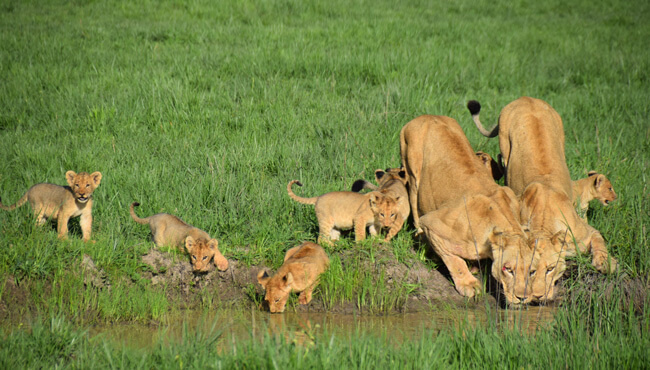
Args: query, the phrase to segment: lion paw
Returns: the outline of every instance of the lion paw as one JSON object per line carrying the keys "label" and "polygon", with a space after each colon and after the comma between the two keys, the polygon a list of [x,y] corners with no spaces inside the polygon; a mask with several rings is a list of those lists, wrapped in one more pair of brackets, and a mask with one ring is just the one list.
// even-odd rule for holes
{"label": "lion paw", "polygon": [[478,280],[474,278],[474,279],[470,280],[466,283],[460,283],[456,284],[456,290],[462,295],[466,297],[471,298],[481,293],[481,285]]}
{"label": "lion paw", "polygon": [[592,262],[592,265],[599,271],[603,273],[612,273],[616,271],[617,267],[617,263],[616,259],[605,253],[599,253],[594,255]]}

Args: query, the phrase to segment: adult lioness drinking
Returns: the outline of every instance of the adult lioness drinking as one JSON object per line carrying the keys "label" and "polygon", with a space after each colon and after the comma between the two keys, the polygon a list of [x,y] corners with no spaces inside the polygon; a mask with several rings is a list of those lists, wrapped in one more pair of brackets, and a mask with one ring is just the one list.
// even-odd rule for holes
{"label": "adult lioness drinking", "polygon": [[400,146],[402,162],[408,173],[408,189],[415,226],[423,231],[433,248],[440,256],[449,270],[458,292],[467,297],[474,296],[481,288],[480,283],[469,271],[465,259],[476,260],[488,257],[493,260],[492,274],[503,288],[503,292],[509,304],[516,305],[530,302],[529,277],[536,272],[529,267],[537,257],[529,247],[525,233],[519,222],[520,202],[509,188],[497,185],[475,153],[457,122],[450,117],[425,115],[416,118],[405,125],[400,132]]}
{"label": "adult lioness drinking", "polygon": [[521,221],[528,224],[532,235],[537,239],[541,255],[533,288],[534,300],[553,299],[555,283],[563,273],[565,256],[575,254],[577,250],[592,253],[592,264],[601,272],[613,272],[616,267],[616,260],[609,255],[603,238],[599,232],[582,220],[577,214],[573,205],[572,183],[566,163],[563,124],[559,114],[547,103],[541,100],[528,97],[522,97],[508,104],[501,112],[498,123],[492,130],[484,129],[479,119],[480,105],[476,100],[468,102],[468,108],[479,131],[485,136],[492,137],[498,134],[501,153],[503,157],[506,174],[505,181],[522,200]]}

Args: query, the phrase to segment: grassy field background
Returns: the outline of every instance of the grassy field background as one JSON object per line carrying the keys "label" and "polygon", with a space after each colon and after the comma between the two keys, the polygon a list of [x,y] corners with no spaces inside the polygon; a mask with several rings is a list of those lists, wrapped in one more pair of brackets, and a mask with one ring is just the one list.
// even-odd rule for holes
{"label": "grassy field background", "polygon": [[[483,138],[474,127],[464,104],[474,98],[483,104],[481,117],[487,127],[495,123],[501,107],[524,94],[546,100],[559,112],[565,124],[567,162],[574,180],[593,170],[608,174],[620,198],[607,208],[593,202],[589,220],[602,233],[621,266],[621,276],[648,278],[650,255],[648,246],[650,139],[648,117],[650,54],[648,50],[650,5],[643,1],[408,1],[135,1],[0,1],[0,8],[0,196],[5,204],[15,203],[30,186],[41,181],[65,185],[64,171],[101,171],[104,176],[95,194],[93,237],[97,244],[82,244],[78,224],[73,223],[69,242],[58,242],[54,230],[35,228],[28,205],[14,212],[0,211],[0,277],[26,284],[41,312],[77,317],[91,302],[105,320],[160,318],[169,308],[164,296],[139,281],[140,256],[151,248],[148,229],[131,221],[127,205],[138,200],[140,216],[169,211],[218,238],[223,255],[251,264],[280,265],[285,250],[303,240],[316,240],[318,227],[312,207],[297,204],[286,195],[286,182],[297,178],[306,185],[295,192],[306,197],[349,188],[356,178],[372,179],[374,169],[399,166],[399,129],[420,114],[448,115],[458,120],[475,149],[497,154],[499,141]],[[634,325],[620,306],[595,307],[597,300],[581,306],[584,312],[612,318],[604,324],[588,314],[587,324],[574,324],[584,338],[601,338],[623,329],[622,338],[643,349],[649,339],[633,331],[640,325],[648,329],[648,318]],[[116,282],[123,276],[137,283],[135,287],[115,284],[111,298],[83,290],[77,266],[85,252]],[[408,226],[392,244],[396,251],[413,248]]]}

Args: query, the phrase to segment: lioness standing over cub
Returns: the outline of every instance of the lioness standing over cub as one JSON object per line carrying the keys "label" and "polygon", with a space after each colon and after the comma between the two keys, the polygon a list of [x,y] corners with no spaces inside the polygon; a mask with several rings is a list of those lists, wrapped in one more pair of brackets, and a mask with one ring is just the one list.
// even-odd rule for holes
{"label": "lioness standing over cub", "polygon": [[265,300],[268,304],[271,313],[283,312],[285,308],[286,302],[291,292],[300,292],[299,299],[299,303],[304,305],[309,303],[312,298],[312,293],[319,281],[319,275],[326,271],[329,266],[329,259],[323,248],[312,242],[306,242],[288,250],[285,255],[283,264],[273,276],[269,277],[268,273],[264,270],[259,271],[257,276],[259,284],[266,290]]}
{"label": "lioness standing over cub", "polygon": [[139,217],[135,214],[134,207],[141,205],[137,202],[133,202],[130,207],[130,213],[132,218],[139,224],[148,224],[151,230],[153,241],[158,247],[166,245],[180,247],[184,245],[186,251],[191,255],[191,263],[195,272],[203,272],[208,271],[211,260],[219,270],[223,271],[228,268],[228,261],[221,253],[218,248],[218,241],[210,237],[209,234],[202,230],[187,224],[177,217],[166,213],[160,213],[144,218]]}
{"label": "lioness standing over cub", "polygon": [[[392,228],[396,223],[399,211],[398,206],[399,198],[395,199],[382,192],[372,192],[365,194],[347,191],[339,191],[327,193],[317,197],[307,198],[300,197],[294,194],[291,188],[292,184],[303,185],[297,180],[291,180],[287,186],[287,191],[290,197],[300,203],[310,205],[315,205],[315,210],[319,225],[319,243],[323,242],[328,243],[339,238],[341,230],[354,228],[356,241],[364,240],[366,236],[366,227],[369,226],[370,234],[374,236],[383,228]],[[391,238],[396,232],[389,234]],[[387,236],[386,241],[391,239]]]}
{"label": "lioness standing over cub", "polygon": [[592,265],[601,272],[612,272],[616,270],[617,261],[609,255],[605,242],[600,232],[579,218],[573,205],[573,188],[565,157],[565,139],[562,120],[557,112],[547,103],[541,100],[523,96],[505,106],[501,112],[497,125],[490,130],[484,129],[479,119],[480,105],[477,101],[468,101],[468,108],[477,127],[484,136],[493,137],[499,135],[500,150],[503,157],[506,174],[506,183],[521,198],[522,204],[521,218],[523,222],[528,223],[531,233],[539,242],[541,256],[536,270],[543,272],[535,276],[533,284],[533,294],[535,300],[553,299],[554,285],[565,270],[565,256],[576,254],[576,249],[582,252],[592,252]]}
{"label": "lioness standing over cub", "polygon": [[56,219],[59,238],[63,239],[67,238],[69,218],[80,216],[80,224],[82,231],[83,241],[90,241],[92,225],[92,207],[93,203],[92,194],[101,182],[102,175],[99,171],[89,174],[85,172],[76,173],[68,170],[65,175],[69,186],[63,186],[47,183],[42,183],[32,186],[14,205],[6,206],[0,202],[0,208],[9,211],[21,206],[28,200],[36,218],[36,222],[40,226],[44,224],[48,218]]}

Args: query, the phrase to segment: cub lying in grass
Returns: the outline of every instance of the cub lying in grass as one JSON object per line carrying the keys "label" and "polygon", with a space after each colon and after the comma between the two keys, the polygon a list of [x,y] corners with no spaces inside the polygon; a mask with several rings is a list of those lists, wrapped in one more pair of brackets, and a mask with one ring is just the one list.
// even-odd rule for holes
{"label": "cub lying in grass", "polygon": [[331,243],[331,240],[337,240],[340,235],[340,230],[344,230],[354,228],[356,241],[364,240],[366,236],[366,227],[369,226],[370,234],[374,236],[382,228],[390,228],[395,225],[399,211],[398,206],[399,198],[395,199],[383,192],[372,192],[365,194],[360,194],[355,192],[341,191],[327,193],[317,197],[307,198],[299,197],[293,193],[291,187],[294,183],[303,186],[298,180],[291,180],[286,187],[290,197],[300,203],[315,205],[315,210],[319,225],[319,242]]}
{"label": "cub lying in grass", "polygon": [[366,189],[385,191],[386,194],[397,200],[398,212],[397,218],[388,233],[385,240],[388,241],[399,232],[410,213],[410,206],[408,198],[408,194],[406,186],[407,180],[406,172],[404,168],[389,168],[384,171],[380,169],[375,170],[375,178],[379,187],[362,179],[354,182],[351,191],[358,192],[365,188]]}
{"label": "cub lying in grass", "polygon": [[130,207],[130,212],[131,216],[137,223],[149,225],[151,230],[154,243],[159,247],[166,245],[180,247],[184,245],[186,251],[191,255],[191,262],[194,272],[205,272],[209,270],[209,264],[212,260],[219,270],[223,271],[228,268],[228,261],[221,253],[218,248],[218,241],[210,237],[205,231],[189,225],[184,222],[175,216],[165,213],[160,213],[144,218],[140,218],[135,214],[134,207],[141,205],[137,202],[133,202]]}
{"label": "cub lying in grass", "polygon": [[616,200],[617,196],[610,181],[604,174],[600,174],[595,171],[589,171],[588,177],[578,180],[572,182],[573,196],[573,201],[574,205],[577,209],[580,216],[586,223],[587,219],[587,213],[590,201],[597,198],[605,207],[612,201]]}
{"label": "cub lying in grass", "polygon": [[69,218],[80,216],[80,223],[84,242],[89,241],[91,236],[92,222],[92,207],[93,203],[92,194],[99,185],[103,175],[99,171],[89,174],[85,172],[76,173],[68,170],[65,175],[69,186],[62,186],[46,183],[40,183],[33,186],[14,204],[10,206],[5,206],[0,202],[0,208],[9,211],[21,206],[28,200],[36,218],[36,222],[40,226],[44,224],[48,218],[56,219],[59,238],[63,239],[67,238]]}
{"label": "cub lying in grass", "polygon": [[291,292],[300,292],[299,299],[299,303],[305,305],[311,301],[313,290],[319,281],[319,275],[327,270],[329,266],[329,259],[323,248],[312,242],[305,242],[302,244],[292,248],[286,252],[283,265],[278,270],[271,278],[265,270],[261,270],[257,276],[259,284],[266,290],[265,300],[268,304],[271,313],[279,313],[284,312],[286,302]]}

